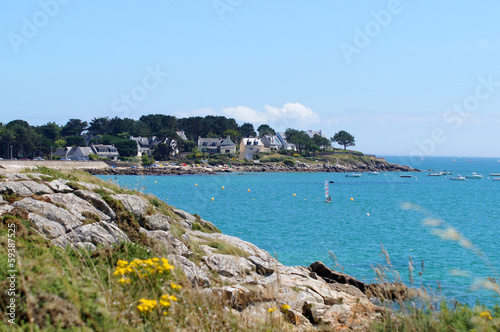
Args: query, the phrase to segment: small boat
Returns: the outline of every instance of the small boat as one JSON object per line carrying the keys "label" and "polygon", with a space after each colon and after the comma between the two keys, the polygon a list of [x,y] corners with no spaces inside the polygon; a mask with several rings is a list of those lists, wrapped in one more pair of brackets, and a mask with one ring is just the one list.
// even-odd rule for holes
{"label": "small boat", "polygon": [[359,173],[349,173],[351,174],[346,174],[345,177],[357,177],[355,178],[360,177],[363,175]]}
{"label": "small boat", "polygon": [[446,171],[441,172],[442,175],[452,175],[452,172]]}
{"label": "small boat", "polygon": [[496,177],[498,178],[493,178],[492,181],[500,181],[500,177]]}
{"label": "small boat", "polygon": [[437,173],[429,173],[428,176],[441,176],[444,174],[441,172]]}
{"label": "small boat", "polygon": [[469,175],[465,177],[468,179],[482,179],[483,177],[482,175],[478,174],[475,172],[473,172],[472,175]]}
{"label": "small boat", "polygon": [[378,175],[379,173],[375,171],[372,171],[367,174],[371,175]]}
{"label": "small boat", "polygon": [[460,176],[462,175],[458,175],[455,177],[450,177],[450,180],[455,181],[463,181],[467,180],[466,177]]}
{"label": "small boat", "polygon": [[500,173],[490,173],[490,176],[500,176]]}
{"label": "small boat", "polygon": [[412,175],[402,175],[404,174],[400,175],[401,178],[412,178]]}

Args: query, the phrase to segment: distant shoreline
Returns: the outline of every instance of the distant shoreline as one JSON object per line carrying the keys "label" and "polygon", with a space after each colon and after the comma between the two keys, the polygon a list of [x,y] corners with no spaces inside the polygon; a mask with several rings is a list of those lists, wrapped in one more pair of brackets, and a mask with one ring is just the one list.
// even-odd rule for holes
{"label": "distant shoreline", "polygon": [[375,171],[380,172],[396,171],[403,172],[420,172],[420,170],[406,166],[397,164],[381,163],[372,163],[368,164],[360,163],[356,163],[348,165],[342,164],[316,164],[314,165],[302,164],[294,166],[287,166],[276,163],[265,163],[249,165],[213,166],[204,165],[196,166],[189,165],[185,166],[166,165],[162,167],[146,167],[138,166],[132,167],[126,164],[122,165],[114,163],[110,166],[108,163],[100,161],[43,161],[21,160],[0,160],[0,170],[7,172],[19,172],[26,168],[47,167],[57,169],[79,169],[84,170],[93,175],[196,175],[225,173],[266,172],[275,172],[306,173],[320,172],[349,173],[354,172],[358,173]]}

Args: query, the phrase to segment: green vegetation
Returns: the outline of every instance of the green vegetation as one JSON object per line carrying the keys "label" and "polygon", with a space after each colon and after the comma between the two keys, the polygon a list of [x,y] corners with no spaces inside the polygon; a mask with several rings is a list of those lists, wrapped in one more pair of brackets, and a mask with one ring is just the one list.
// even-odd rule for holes
{"label": "green vegetation", "polygon": [[444,301],[439,305],[433,305],[427,304],[420,308],[409,308],[405,305],[401,311],[386,311],[382,316],[382,320],[373,324],[372,327],[373,331],[421,331],[421,332],[434,331],[500,331],[500,306],[489,309],[479,305],[472,307],[467,306],[456,303],[451,307]]}
{"label": "green vegetation", "polygon": [[141,162],[143,166],[150,166],[154,164],[154,159],[149,157],[148,155],[143,155],[141,159]]}
{"label": "green vegetation", "polygon": [[213,240],[211,240],[206,244],[210,247],[218,249],[214,252],[226,255],[231,255],[241,257],[249,257],[249,254],[247,253],[235,246],[221,241]]}
{"label": "green vegetation", "polygon": [[337,132],[331,139],[332,142],[336,142],[340,145],[344,145],[344,149],[345,151],[348,146],[355,146],[355,140],[354,136],[345,131],[341,130],[342,131]]}

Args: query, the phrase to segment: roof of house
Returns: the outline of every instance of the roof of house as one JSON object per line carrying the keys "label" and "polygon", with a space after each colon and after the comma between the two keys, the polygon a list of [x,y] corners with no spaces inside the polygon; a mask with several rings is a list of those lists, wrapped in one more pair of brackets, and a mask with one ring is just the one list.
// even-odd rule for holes
{"label": "roof of house", "polygon": [[219,144],[222,146],[228,146],[235,145],[235,143],[231,140],[229,134],[226,139],[221,143]]}
{"label": "roof of house", "polygon": [[176,131],[176,133],[179,137],[181,139],[185,141],[187,140],[187,136],[186,138],[184,131]]}
{"label": "roof of house", "polygon": [[270,145],[282,145],[281,141],[280,141],[276,135],[264,135],[263,138],[264,138],[268,141]]}
{"label": "roof of house", "polygon": [[260,138],[243,138],[243,144],[246,145],[263,145],[263,144]]}

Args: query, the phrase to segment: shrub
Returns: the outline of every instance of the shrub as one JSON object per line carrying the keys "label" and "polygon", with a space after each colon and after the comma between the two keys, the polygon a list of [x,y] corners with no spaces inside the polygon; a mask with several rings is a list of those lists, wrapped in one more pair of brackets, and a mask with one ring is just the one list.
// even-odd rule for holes
{"label": "shrub", "polygon": [[294,161],[289,159],[286,159],[282,162],[287,166],[295,166],[295,162]]}

